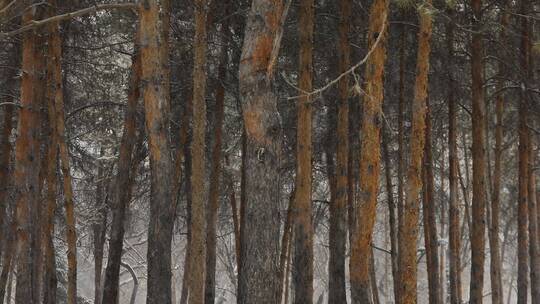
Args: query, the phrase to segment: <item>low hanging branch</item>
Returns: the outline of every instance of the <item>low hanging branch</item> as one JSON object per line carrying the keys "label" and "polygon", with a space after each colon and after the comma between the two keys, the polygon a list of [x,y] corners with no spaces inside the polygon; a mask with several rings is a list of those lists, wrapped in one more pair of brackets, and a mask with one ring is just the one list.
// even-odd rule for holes
{"label": "low hanging branch", "polygon": [[307,92],[295,86],[289,81],[284,77],[285,81],[291,86],[303,94],[300,95],[288,97],[288,100],[292,100],[297,99],[304,97],[311,97],[322,93],[326,90],[335,85],[344,77],[352,73],[366,62],[377,47],[381,40],[384,35],[383,34],[386,28],[387,22],[387,17],[384,18],[379,34],[375,42],[372,47],[368,52],[363,59],[333,80],[328,83],[322,87],[315,90],[311,92]]}
{"label": "low hanging branch", "polygon": [[117,3],[115,4],[100,4],[69,13],[58,15],[52,17],[37,21],[32,21],[28,24],[16,30],[4,33],[0,33],[0,38],[4,38],[17,35],[43,26],[53,22],[58,22],[86,15],[94,14],[99,11],[117,9],[128,9],[137,10],[138,5],[134,3]]}

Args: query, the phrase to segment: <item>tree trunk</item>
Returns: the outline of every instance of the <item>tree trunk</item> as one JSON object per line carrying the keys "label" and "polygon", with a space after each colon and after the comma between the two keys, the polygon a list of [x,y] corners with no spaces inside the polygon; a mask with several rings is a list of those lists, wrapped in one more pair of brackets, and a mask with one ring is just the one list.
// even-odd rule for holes
{"label": "tree trunk", "polygon": [[[497,92],[499,92],[496,97],[496,121],[495,140],[493,184],[491,208],[491,226],[489,230],[490,250],[490,275],[492,292],[491,297],[493,304],[503,304],[503,293],[501,273],[502,267],[501,257],[499,236],[501,179],[501,167],[502,155],[503,133],[504,103],[505,96],[503,91],[504,83],[505,69],[504,64],[500,62],[498,68],[499,79],[497,82]],[[506,29],[509,23],[509,14],[506,10],[501,12],[501,31],[499,35],[500,43],[503,45],[507,43],[507,38]],[[505,2],[505,9],[509,8]]]}
{"label": "tree trunk", "polygon": [[372,236],[376,215],[376,207],[379,184],[380,166],[380,132],[383,121],[382,113],[383,91],[383,77],[386,58],[386,47],[388,20],[388,0],[376,0],[370,9],[368,41],[368,49],[374,49],[366,64],[365,81],[365,97],[360,101],[363,105],[363,114],[361,126],[361,147],[363,151],[369,151],[369,153],[360,153],[360,190],[361,194],[357,214],[357,226],[351,251],[351,297],[352,303],[371,303],[370,294],[369,270]]}
{"label": "tree trunk", "polygon": [[148,263],[147,304],[171,304],[171,246],[175,204],[173,197],[173,175],[167,130],[168,122],[168,99],[166,90],[163,82],[164,72],[161,65],[160,50],[163,44],[159,19],[159,8],[157,0],[142,1],[139,11],[141,35],[141,80],[144,85],[143,90],[143,96],[145,108],[145,121],[149,142],[151,182],[150,205],[150,219],[148,235],[148,250],[147,257]]}
{"label": "tree trunk", "polygon": [[139,29],[137,29],[135,44],[135,53],[132,57],[129,94],[125,114],[124,123],[118,162],[118,169],[115,181],[112,204],[112,220],[111,224],[108,257],[105,275],[102,304],[116,304],[119,300],[119,288],[120,270],[123,248],[126,214],[131,198],[132,185],[129,178],[132,174],[133,153],[137,136],[136,131],[136,124],[137,107],[140,96],[141,59],[139,52]]}
{"label": "tree trunk", "polygon": [[[338,141],[337,146],[337,158],[336,195],[330,206],[330,225],[329,238],[330,246],[329,269],[329,284],[328,293],[329,304],[346,304],[345,260],[347,231],[346,221],[347,207],[348,175],[349,131],[349,77],[344,77],[339,84],[339,98],[337,126]],[[344,72],[350,67],[350,49],[348,36],[350,31],[351,5],[351,0],[340,0],[339,38],[338,50],[339,56],[339,74]]]}
{"label": "tree trunk", "polygon": [[[212,150],[212,169],[210,178],[209,201],[208,206],[206,240],[207,248],[206,261],[205,304],[214,304],[215,299],[216,277],[216,245],[217,233],[216,228],[219,209],[220,180],[221,176],[222,140],[222,132],[224,116],[224,108],[225,88],[223,84],[226,82],[228,57],[227,49],[229,45],[228,40],[229,26],[227,18],[221,25],[220,35],[221,37],[221,45],[220,64],[218,70],[218,78],[220,82],[216,92],[216,101],[214,123],[215,134],[214,135],[214,142]],[[225,7],[226,17],[228,14],[231,3],[227,1],[223,4]],[[234,199],[234,187],[232,187],[232,197]],[[235,212],[232,216],[236,216]]]}
{"label": "tree trunk", "polygon": [[190,250],[191,250],[190,256],[191,260],[190,266],[189,287],[189,304],[200,304],[204,303],[205,291],[204,292],[205,282],[206,244],[205,237],[205,170],[205,140],[206,118],[206,101],[205,97],[206,89],[206,60],[207,38],[206,28],[207,12],[207,0],[197,0],[195,3],[195,22],[193,88],[193,139],[191,147],[192,159],[191,183],[192,187],[192,196],[191,217],[192,233]]}
{"label": "tree trunk", "polygon": [[438,252],[438,238],[436,222],[435,194],[434,185],[432,146],[432,128],[430,103],[428,99],[426,111],[424,155],[423,174],[423,213],[424,239],[426,251],[427,266],[429,295],[429,303],[434,304],[440,303],[440,293],[441,293]]}
{"label": "tree trunk", "polygon": [[238,303],[242,304],[253,303],[276,303],[279,298],[279,235],[280,225],[278,216],[280,191],[279,174],[279,157],[281,149],[281,125],[277,109],[277,98],[271,86],[275,57],[281,41],[280,29],[285,11],[283,3],[269,0],[253,0],[247,22],[239,75],[246,139],[246,156],[245,167],[250,178],[245,180],[245,202],[241,228],[241,257]]}
{"label": "tree trunk", "polygon": [[[528,232],[527,228],[528,224],[528,194],[530,193],[528,188],[529,182],[529,140],[530,136],[527,124],[528,108],[527,93],[523,89],[520,94],[519,111],[519,146],[518,151],[519,155],[518,174],[518,190],[517,221],[518,225],[517,230],[518,246],[517,250],[518,260],[517,295],[517,304],[526,304],[528,295]],[[522,18],[522,24],[520,58],[521,68],[526,77],[530,75],[529,71],[530,67],[530,31],[528,18]],[[520,13],[525,15],[530,12],[529,0],[522,0]],[[527,89],[528,79],[521,79],[523,87]]]}
{"label": "tree trunk", "polygon": [[472,23],[472,29],[474,32],[471,39],[471,62],[472,84],[472,130],[473,182],[472,217],[474,220],[471,224],[470,236],[471,246],[471,267],[470,298],[469,302],[472,304],[480,304],[483,300],[483,290],[485,251],[486,187],[485,169],[486,163],[485,115],[485,108],[483,82],[483,62],[482,21],[481,10],[482,0],[472,0],[471,4],[473,12]]}
{"label": "tree trunk", "polygon": [[[448,107],[449,125],[448,129],[449,163],[449,242],[449,282],[450,304],[462,304],[461,271],[461,239],[458,180],[458,158],[457,135],[457,103],[455,95],[455,90],[456,86],[453,72],[455,63],[454,58],[454,33],[455,25],[453,21],[449,21],[447,27],[448,72]],[[454,11],[450,10],[449,15],[454,17]]]}
{"label": "tree trunk", "polygon": [[[102,304],[103,287],[102,278],[104,247],[105,242],[107,222],[107,209],[105,205],[104,193],[104,189],[106,189],[105,184],[103,179],[105,178],[103,164],[100,162],[97,163],[98,168],[96,190],[96,208],[99,212],[97,218],[94,219],[93,229],[94,257],[94,304]],[[101,156],[103,155],[103,147],[100,152]]]}
{"label": "tree trunk", "polygon": [[[297,160],[294,213],[294,247],[293,277],[295,290],[294,304],[308,304],[313,303],[313,240],[312,205],[312,115],[311,97],[304,96],[298,100],[297,109],[298,113],[297,124]],[[298,26],[300,50],[299,59],[299,88],[304,92],[312,92],[313,70],[313,39],[314,17],[314,0],[301,0],[299,10],[299,22]]]}
{"label": "tree trunk", "polygon": [[418,233],[419,193],[422,188],[422,181],[421,174],[425,140],[426,114],[428,79],[431,46],[430,45],[432,30],[431,1],[427,1],[424,7],[419,8],[420,27],[418,37],[417,70],[412,109],[412,124],[410,150],[410,161],[407,175],[407,179],[402,224],[400,228],[401,244],[399,251],[399,262],[402,288],[400,292],[401,304],[407,304],[416,303],[417,266],[416,263],[416,246]]}
{"label": "tree trunk", "polygon": [[[39,72],[36,68],[40,59],[38,53],[41,48],[37,44],[36,33],[28,32],[23,34],[22,47],[22,70],[26,72],[22,73],[21,86],[21,101],[22,109],[20,110],[16,143],[14,183],[17,187],[16,192],[17,203],[16,208],[17,236],[17,243],[15,255],[18,259],[17,270],[17,276],[16,303],[25,304],[37,303],[36,293],[37,287],[33,267],[37,257],[36,253],[31,250],[36,248],[31,244],[35,240],[33,224],[38,205],[39,170],[35,170],[39,165],[40,112],[41,102],[37,97],[37,88],[40,84]],[[22,23],[27,24],[33,21],[34,12],[27,12],[23,15]]]}
{"label": "tree trunk", "polygon": [[529,224],[528,228],[529,236],[529,247],[530,269],[531,299],[532,299],[531,303],[539,303],[540,299],[540,257],[537,221],[537,212],[536,187],[536,171],[534,170],[535,162],[535,156],[537,152],[534,150],[533,143],[533,137],[530,135],[529,142],[529,164],[528,205]]}
{"label": "tree trunk", "polygon": [[398,293],[399,287],[398,253],[398,242],[396,212],[396,204],[394,199],[392,179],[391,168],[390,154],[388,142],[389,138],[388,131],[383,131],[383,137],[382,141],[383,147],[383,157],[385,169],[385,175],[388,205],[390,233],[391,259],[391,264],[392,270],[394,298],[395,300],[399,299]]}

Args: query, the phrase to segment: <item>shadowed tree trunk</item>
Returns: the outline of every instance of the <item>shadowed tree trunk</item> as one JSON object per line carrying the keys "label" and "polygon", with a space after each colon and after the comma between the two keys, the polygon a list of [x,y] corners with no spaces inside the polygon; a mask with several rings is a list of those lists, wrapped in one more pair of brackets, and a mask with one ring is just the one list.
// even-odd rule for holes
{"label": "shadowed tree trunk", "polygon": [[112,220],[111,224],[108,257],[105,275],[102,304],[116,304],[119,300],[119,289],[120,269],[122,256],[125,228],[126,213],[131,199],[132,186],[130,182],[130,176],[134,173],[132,172],[133,153],[137,136],[136,131],[136,124],[137,107],[140,96],[141,58],[139,52],[139,29],[137,29],[135,40],[135,52],[132,57],[129,94],[128,95],[127,106],[124,116],[123,134],[121,139],[117,173],[113,190],[112,211]]}
{"label": "shadowed tree trunk", "polygon": [[241,228],[241,258],[238,300],[239,304],[257,303],[262,304],[276,303],[279,298],[279,235],[280,225],[278,216],[280,191],[279,174],[279,156],[281,149],[281,125],[277,109],[277,99],[272,89],[273,69],[281,41],[281,21],[286,13],[285,7],[282,1],[268,0],[253,0],[247,21],[240,66],[239,78],[246,138],[245,168],[249,177],[245,182],[245,202]]}
{"label": "shadowed tree trunk", "polygon": [[195,3],[195,22],[193,88],[193,136],[191,148],[192,158],[191,182],[192,188],[191,225],[192,233],[190,251],[191,249],[190,257],[191,261],[190,265],[189,288],[189,304],[204,304],[205,270],[206,255],[205,212],[205,139],[206,117],[206,101],[205,97],[206,91],[206,60],[207,38],[206,28],[207,14],[207,0],[197,0]]}
{"label": "shadowed tree trunk", "polygon": [[168,119],[168,96],[163,82],[164,76],[160,55],[163,44],[159,19],[159,6],[157,0],[142,1],[139,10],[141,37],[141,80],[143,84],[143,96],[145,108],[145,121],[149,144],[151,182],[150,199],[150,220],[148,234],[148,248],[147,257],[148,263],[147,304],[171,304],[171,245],[176,203],[173,197],[173,175],[172,164],[167,133]]}
{"label": "shadowed tree trunk", "polygon": [[[455,95],[455,87],[456,87],[454,75],[454,34],[455,24],[450,20],[447,25],[447,30],[448,70],[448,113],[449,120],[448,135],[449,157],[449,240],[449,282],[450,304],[462,304],[461,272],[461,239],[459,207],[458,172],[457,125],[457,103]],[[449,9],[449,15],[454,16],[454,11]]]}
{"label": "shadowed tree trunk", "polygon": [[[298,99],[297,108],[298,113],[297,124],[297,160],[294,213],[294,250],[293,277],[295,290],[294,295],[294,304],[309,304],[313,302],[313,238],[312,207],[312,115],[311,97],[304,96]],[[298,26],[300,50],[299,59],[299,88],[304,92],[312,92],[313,70],[313,48],[314,6],[313,0],[301,0],[299,10],[299,22]]]}
{"label": "shadowed tree trunk", "polygon": [[[337,127],[338,140],[337,138],[337,149],[336,195],[330,206],[330,225],[329,238],[330,246],[329,269],[329,296],[328,294],[329,304],[339,304],[346,303],[345,260],[347,231],[346,220],[348,195],[349,139],[349,77],[344,77],[339,84],[339,97]],[[338,47],[339,61],[339,74],[344,72],[350,67],[350,53],[349,38],[351,11],[351,0],[340,0],[339,41]]]}
{"label": "shadowed tree trunk", "polygon": [[[529,140],[530,136],[527,124],[528,109],[527,98],[527,93],[523,89],[520,94],[519,107],[519,145],[518,152],[519,156],[518,167],[518,190],[517,221],[518,225],[517,230],[518,246],[517,250],[518,262],[517,293],[517,304],[526,304],[528,295],[528,227],[528,197],[529,191],[528,187],[529,181]],[[529,76],[530,62],[530,31],[528,18],[522,18],[520,58],[521,68],[525,76]],[[528,14],[530,7],[528,0],[521,0],[521,14]],[[527,79],[521,79],[523,88],[527,88]]]}
{"label": "shadowed tree trunk", "polygon": [[438,238],[436,222],[435,194],[434,185],[433,165],[432,146],[432,128],[430,103],[428,99],[427,103],[426,114],[425,143],[424,148],[423,181],[423,213],[424,239],[426,251],[429,297],[429,303],[434,304],[440,303],[440,293],[441,293],[438,252]]}
{"label": "shadowed tree trunk", "polygon": [[388,130],[387,132],[386,128],[383,132],[382,146],[383,144],[383,157],[385,169],[385,175],[388,205],[389,219],[389,223],[391,254],[391,264],[393,281],[394,297],[395,299],[399,299],[397,292],[400,288],[398,278],[399,278],[398,259],[398,242],[396,212],[396,205],[393,192],[391,165],[389,146],[388,144],[389,138]]}
{"label": "shadowed tree trunk", "polygon": [[417,57],[416,78],[412,108],[412,124],[410,150],[410,157],[407,178],[402,224],[400,228],[401,245],[399,249],[399,262],[402,287],[400,293],[400,303],[405,304],[409,304],[416,303],[416,286],[417,282],[416,247],[418,232],[419,194],[422,188],[422,163],[424,155],[427,99],[428,77],[431,47],[430,43],[432,31],[432,13],[431,1],[427,0],[423,6],[418,8],[420,27],[418,35],[418,50]]}
{"label": "shadowed tree trunk", "polygon": [[361,125],[361,150],[370,152],[360,154],[360,191],[359,204],[356,216],[357,228],[353,235],[354,242],[351,247],[351,297],[352,303],[371,303],[369,269],[373,228],[376,216],[376,206],[379,187],[380,163],[380,132],[383,121],[382,113],[383,91],[383,77],[386,58],[386,47],[388,20],[388,0],[377,0],[371,5],[369,20],[368,49],[375,48],[366,63],[365,80],[365,96],[360,101],[363,105],[363,115]]}
{"label": "shadowed tree trunk", "polygon": [[[227,49],[228,45],[229,25],[227,17],[221,25],[220,33],[221,39],[220,62],[218,70],[218,79],[220,83],[217,88],[216,95],[216,102],[214,118],[214,126],[215,130],[214,137],[214,142],[212,150],[212,169],[210,178],[209,201],[208,207],[206,238],[207,246],[206,263],[205,304],[214,304],[215,299],[216,279],[216,246],[217,232],[216,230],[219,207],[219,200],[220,188],[222,148],[222,132],[224,116],[224,108],[225,90],[224,83],[226,82],[228,57]],[[231,3],[227,1],[223,3],[226,17],[229,14]],[[236,235],[237,219],[235,210],[233,214],[235,221],[235,237]],[[234,185],[232,183],[231,192],[232,190],[231,198],[234,199]]]}
{"label": "shadowed tree trunk", "polygon": [[[498,62],[498,69],[499,79],[497,82],[497,92],[499,92],[496,97],[496,121],[495,140],[494,165],[493,186],[491,208],[491,226],[489,230],[490,250],[490,276],[492,293],[491,294],[492,304],[503,304],[503,293],[501,273],[502,266],[500,248],[499,234],[500,210],[501,176],[502,147],[503,141],[503,129],[504,101],[505,97],[502,89],[504,85],[505,70],[504,63]],[[499,34],[499,40],[502,46],[507,43],[507,38],[506,29],[509,23],[509,13],[506,11],[501,11],[501,30]],[[504,7],[508,8],[507,0]]]}
{"label": "shadowed tree trunk", "polygon": [[472,86],[472,138],[473,180],[472,219],[470,232],[471,250],[471,262],[470,303],[475,304],[480,304],[483,300],[483,290],[485,251],[486,189],[486,180],[485,176],[486,168],[485,108],[483,81],[483,64],[482,19],[482,0],[472,0],[471,3],[473,13],[471,22],[473,33],[471,36],[471,64]]}
{"label": "shadowed tree trunk", "polygon": [[537,214],[536,185],[535,156],[534,141],[532,136],[529,137],[529,164],[528,205],[529,224],[528,228],[529,236],[529,249],[530,269],[531,299],[532,299],[531,303],[538,303],[540,300],[540,281],[539,283],[540,275],[540,263],[538,231]]}

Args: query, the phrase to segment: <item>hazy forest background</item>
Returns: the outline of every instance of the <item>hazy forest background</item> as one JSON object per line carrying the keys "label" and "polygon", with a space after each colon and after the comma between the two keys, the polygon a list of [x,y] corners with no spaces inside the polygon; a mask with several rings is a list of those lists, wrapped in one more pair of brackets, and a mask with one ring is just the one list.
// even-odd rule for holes
{"label": "hazy forest background", "polygon": [[193,304],[293,304],[540,303],[540,189],[538,184],[540,135],[540,1],[536,0],[119,0],[0,0],[0,303]]}

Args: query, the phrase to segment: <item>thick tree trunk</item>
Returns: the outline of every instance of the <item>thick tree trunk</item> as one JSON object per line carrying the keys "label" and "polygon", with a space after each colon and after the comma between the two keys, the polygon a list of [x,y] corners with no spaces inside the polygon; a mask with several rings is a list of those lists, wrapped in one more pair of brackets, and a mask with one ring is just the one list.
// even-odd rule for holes
{"label": "thick tree trunk", "polygon": [[[337,162],[336,191],[335,200],[331,202],[330,211],[330,225],[329,238],[330,246],[329,269],[329,290],[328,300],[329,304],[341,304],[346,303],[345,261],[347,230],[346,222],[348,195],[349,139],[349,77],[344,77],[339,84],[339,97],[337,127],[338,140],[337,147]],[[339,74],[344,72],[350,67],[350,50],[349,39],[351,12],[351,6],[352,4],[350,0],[340,0],[339,38],[338,50],[339,56]]]}
{"label": "thick tree trunk", "polygon": [[242,304],[253,303],[276,303],[279,298],[279,235],[280,225],[278,216],[280,191],[279,172],[281,145],[281,125],[277,109],[277,98],[272,90],[273,66],[281,38],[280,31],[285,7],[281,1],[263,0],[253,0],[247,22],[239,74],[240,88],[246,137],[246,154],[245,167],[249,176],[245,182],[245,202],[241,228],[241,257],[238,303]]}
{"label": "thick tree trunk", "polygon": [[485,168],[486,164],[485,113],[485,107],[483,83],[483,65],[482,18],[482,0],[472,0],[471,4],[473,12],[472,21],[472,26],[473,32],[471,40],[471,62],[472,84],[472,130],[473,182],[472,219],[470,232],[471,250],[471,267],[470,298],[469,302],[472,304],[480,304],[483,300],[483,291],[485,251],[486,191],[486,185]]}
{"label": "thick tree trunk", "polygon": [[[220,33],[221,37],[220,64],[218,70],[218,78],[220,82],[217,87],[214,123],[214,142],[212,150],[212,169],[210,178],[209,201],[208,206],[206,238],[207,245],[206,264],[205,299],[205,304],[214,304],[215,299],[216,277],[216,248],[217,232],[216,230],[219,207],[220,181],[222,168],[221,162],[222,156],[222,132],[224,116],[224,110],[225,88],[223,84],[226,82],[228,57],[227,49],[229,45],[228,40],[229,26],[227,18],[221,25]],[[224,3],[225,8],[225,12],[229,12],[229,6],[232,4],[228,1]],[[237,222],[236,213],[234,213],[235,222],[235,237],[236,235],[236,224]],[[231,198],[234,198],[234,187],[231,187],[232,194]],[[228,13],[224,14],[228,17]]]}
{"label": "thick tree trunk", "polygon": [[136,123],[137,107],[140,96],[141,59],[139,52],[139,30],[137,30],[135,42],[135,53],[132,57],[129,94],[125,113],[124,123],[118,162],[118,169],[115,181],[112,204],[112,220],[111,224],[108,257],[103,288],[103,293],[102,304],[116,304],[119,300],[119,288],[120,270],[123,248],[125,228],[124,228],[127,209],[131,200],[132,186],[130,180],[133,157],[133,153],[137,136],[136,131]]}
{"label": "thick tree trunk", "polygon": [[358,226],[353,236],[354,242],[351,247],[351,297],[352,303],[371,303],[369,271],[372,235],[376,216],[376,206],[379,187],[380,163],[380,147],[381,143],[380,132],[383,121],[382,113],[383,91],[383,77],[386,58],[386,46],[388,22],[388,0],[375,0],[370,10],[368,40],[368,49],[375,48],[366,63],[365,85],[365,96],[361,101],[363,105],[363,114],[361,126],[361,149],[370,153],[361,153],[360,158],[360,199],[356,217]]}
{"label": "thick tree trunk", "polygon": [[[457,103],[455,95],[455,88],[456,88],[454,76],[454,32],[455,26],[453,21],[449,21],[447,27],[448,72],[449,83],[448,90],[448,116],[449,121],[448,125],[449,167],[449,243],[449,282],[450,304],[462,304],[461,272],[461,239],[458,180],[458,158],[457,135]],[[454,17],[454,12],[450,10],[449,15]]]}
{"label": "thick tree trunk", "polygon": [[429,297],[429,303],[434,304],[440,303],[440,295],[441,289],[439,277],[438,241],[436,222],[435,192],[434,187],[433,163],[432,148],[432,130],[430,104],[427,100],[425,131],[424,159],[423,170],[423,213],[424,239],[426,251]]}
{"label": "thick tree trunk", "polygon": [[420,26],[418,37],[418,46],[416,76],[416,81],[414,91],[414,97],[412,107],[412,124],[410,150],[410,161],[407,175],[407,179],[402,224],[400,228],[401,245],[399,249],[399,262],[402,288],[400,292],[400,303],[405,304],[416,303],[417,266],[416,263],[416,247],[418,232],[419,194],[422,188],[422,164],[424,153],[426,118],[428,79],[431,46],[430,43],[432,31],[432,22],[431,1],[427,1],[419,10]]}
{"label": "thick tree trunk", "polygon": [[[304,96],[298,100],[297,109],[298,113],[297,124],[297,160],[294,213],[294,251],[293,276],[295,291],[294,304],[309,304],[313,302],[313,238],[312,207],[312,115],[311,97]],[[314,18],[314,0],[301,0],[299,10],[299,22],[298,26],[300,50],[299,59],[299,88],[304,92],[312,92],[313,70],[313,40]]]}
{"label": "thick tree trunk", "polygon": [[[495,145],[494,158],[494,166],[493,183],[491,207],[491,226],[489,230],[490,252],[490,262],[491,298],[493,304],[503,304],[503,292],[501,272],[502,267],[499,236],[501,179],[502,172],[501,171],[503,135],[504,101],[505,97],[503,92],[505,71],[504,63],[500,62],[498,68],[499,79],[497,82],[497,86],[496,109],[495,108],[496,116]],[[502,45],[507,43],[507,36],[506,29],[509,23],[509,13],[506,11],[501,11],[501,31],[499,35],[499,40]],[[509,7],[505,2],[505,8]]]}
{"label": "thick tree trunk", "polygon": [[[38,205],[39,173],[35,168],[39,168],[40,114],[41,101],[37,99],[38,93],[36,87],[40,85],[40,71],[35,68],[40,60],[39,55],[40,46],[36,45],[38,40],[34,32],[23,33],[22,48],[22,70],[26,72],[22,73],[21,86],[21,101],[22,109],[20,110],[16,143],[14,182],[16,186],[16,193],[17,203],[16,207],[17,241],[15,256],[18,260],[17,267],[17,277],[16,304],[28,304],[37,303],[36,293],[38,289],[33,266],[37,259],[37,252],[31,252],[36,248],[32,244],[35,239],[33,224]],[[22,18],[22,23],[27,24],[33,21],[34,16],[33,12],[26,12]]]}
{"label": "thick tree trunk", "polygon": [[191,261],[190,265],[189,288],[189,304],[204,304],[205,270],[206,255],[205,212],[205,141],[206,117],[206,60],[207,38],[206,28],[207,12],[207,0],[197,0],[195,3],[195,22],[193,88],[193,139],[191,147],[192,159],[192,169],[191,174],[192,196],[191,218],[192,232],[190,252]]}
{"label": "thick tree trunk", "polygon": [[167,128],[168,124],[168,97],[163,81],[164,73],[161,65],[160,50],[163,44],[159,19],[159,6],[157,0],[142,1],[139,10],[141,37],[141,80],[144,85],[143,92],[145,111],[145,120],[149,143],[151,180],[150,207],[150,219],[148,235],[148,248],[147,257],[148,263],[147,304],[171,304],[171,245],[174,220],[175,203],[173,197],[173,175]]}

